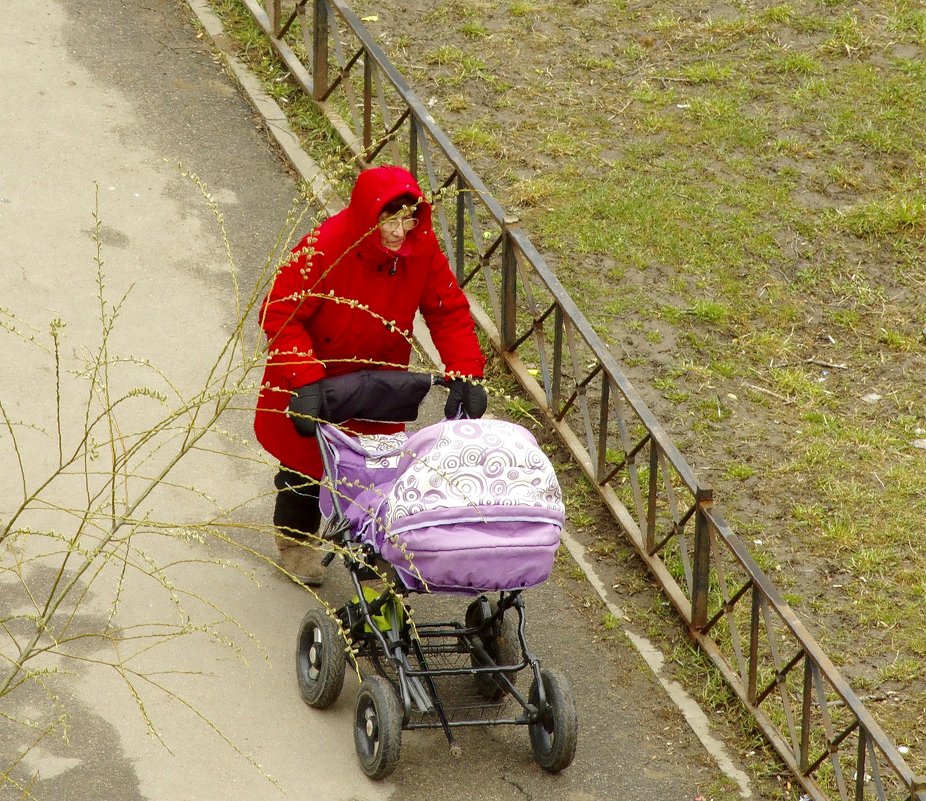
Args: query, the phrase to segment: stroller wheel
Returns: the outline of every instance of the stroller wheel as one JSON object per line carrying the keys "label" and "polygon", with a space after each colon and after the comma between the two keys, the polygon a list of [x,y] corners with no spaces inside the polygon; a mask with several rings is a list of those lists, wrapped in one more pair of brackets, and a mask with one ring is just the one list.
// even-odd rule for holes
{"label": "stroller wheel", "polygon": [[303,700],[312,707],[321,709],[329,707],[340,695],[343,685],[346,665],[345,642],[337,624],[329,618],[323,609],[316,607],[308,611],[302,621],[297,639],[296,656],[296,670],[298,683]]}
{"label": "stroller wheel", "polygon": [[[503,617],[501,624],[485,631],[480,637],[482,646],[494,664],[506,666],[519,664],[522,660],[518,634],[518,624],[512,616]],[[490,673],[480,673],[473,676],[477,691],[481,697],[490,702],[500,701],[504,697],[507,688]],[[480,602],[477,600],[470,604],[465,619],[467,627],[478,627],[483,621]],[[481,667],[489,664],[482,659],[475,653],[471,653],[470,660],[473,667]],[[518,673],[510,672],[505,674],[510,682],[514,684]],[[496,607],[494,603],[490,605],[490,613],[494,613]]]}
{"label": "stroller wheel", "polygon": [[363,771],[370,779],[379,780],[388,776],[394,771],[400,756],[403,713],[401,704],[395,690],[390,682],[381,676],[375,675],[364,679],[359,688],[355,710],[354,737],[356,752]]}
{"label": "stroller wheel", "polygon": [[[537,721],[529,724],[529,735],[535,759],[540,766],[551,773],[556,773],[568,767],[573,760],[577,744],[578,728],[578,718],[571,686],[565,675],[558,671],[546,669],[540,673],[543,684],[546,706],[546,710]],[[535,680],[531,686],[529,694],[529,704],[538,705],[538,688]]]}

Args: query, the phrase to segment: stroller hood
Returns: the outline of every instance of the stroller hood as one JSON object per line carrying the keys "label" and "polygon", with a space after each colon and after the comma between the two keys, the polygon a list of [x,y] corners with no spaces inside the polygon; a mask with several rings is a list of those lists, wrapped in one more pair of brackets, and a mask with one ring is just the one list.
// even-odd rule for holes
{"label": "stroller hood", "polygon": [[391,564],[409,589],[469,592],[522,589],[542,583],[550,575],[564,520],[563,498],[552,466],[527,429],[502,420],[457,420],[438,423],[416,432],[399,445],[392,441],[389,451],[332,432],[339,441],[335,451],[337,466],[334,484],[340,497],[351,495],[346,514],[354,523],[357,540],[368,543]]}

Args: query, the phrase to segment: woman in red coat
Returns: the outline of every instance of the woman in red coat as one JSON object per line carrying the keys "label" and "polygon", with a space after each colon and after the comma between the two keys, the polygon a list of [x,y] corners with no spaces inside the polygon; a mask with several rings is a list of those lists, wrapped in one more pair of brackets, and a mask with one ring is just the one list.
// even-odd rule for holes
{"label": "woman in red coat", "polygon": [[[413,176],[402,167],[386,166],[361,171],[346,209],[325,221],[293,249],[291,260],[281,268],[261,308],[260,321],[268,339],[268,357],[257,406],[254,429],[261,445],[281,462],[273,522],[283,536],[277,536],[283,569],[307,583],[321,584],[323,569],[311,548],[301,547],[319,525],[318,484],[323,469],[314,431],[322,402],[322,379],[366,369],[407,369],[411,353],[411,332],[415,313],[420,310],[449,377],[482,378],[484,365],[467,299],[459,287],[433,232],[431,210]],[[486,395],[482,385],[458,380],[453,382],[445,413],[453,417],[460,406],[469,417],[480,417],[485,410]],[[401,430],[401,424],[348,421],[347,428],[356,433],[386,433]]]}

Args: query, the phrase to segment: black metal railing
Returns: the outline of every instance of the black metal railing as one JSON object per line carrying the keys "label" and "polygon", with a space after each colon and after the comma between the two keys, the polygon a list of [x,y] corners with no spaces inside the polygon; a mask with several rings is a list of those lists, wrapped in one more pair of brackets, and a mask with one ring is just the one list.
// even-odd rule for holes
{"label": "black metal railing", "polygon": [[321,107],[359,168],[383,159],[409,167],[434,202],[436,229],[462,283],[470,295],[477,321],[533,401],[543,410],[689,628],[809,796],[814,799],[903,799],[926,801],[926,778],[914,775],[900,753],[714,507],[711,487],[700,481],[513,216],[508,215],[450,141],[353,11],[340,0],[301,0],[284,8],[283,0],[241,0],[269,38],[289,73]]}

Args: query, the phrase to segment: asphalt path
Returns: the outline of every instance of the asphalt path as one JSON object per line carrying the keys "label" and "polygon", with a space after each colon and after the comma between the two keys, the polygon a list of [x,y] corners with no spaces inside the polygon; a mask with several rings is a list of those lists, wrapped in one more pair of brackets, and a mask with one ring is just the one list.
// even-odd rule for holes
{"label": "asphalt path", "polygon": [[[528,597],[528,639],[545,664],[563,669],[575,687],[581,728],[577,759],[567,771],[552,777],[534,764],[524,728],[473,729],[461,732],[462,757],[452,758],[440,732],[406,732],[399,767],[389,781],[371,783],[356,766],[351,727],[357,680],[349,675],[342,697],[323,713],[301,703],[292,666],[297,625],[315,598],[274,571],[269,527],[272,468],[252,440],[247,396],[219,422],[223,455],[216,446],[190,453],[142,506],[149,520],[166,524],[166,534],[140,527],[126,574],[114,562],[78,577],[68,632],[137,631],[135,645],[89,637],[70,646],[71,658],[49,655],[32,663],[46,672],[0,699],[0,801],[31,797],[48,801],[148,801],[288,798],[365,801],[394,798],[603,800],[691,799],[721,774],[639,654],[621,636],[602,642],[594,636],[586,586],[566,569]],[[0,35],[0,305],[4,310],[0,388],[4,413],[14,423],[29,487],[57,466],[57,417],[70,445],[83,427],[81,364],[100,340],[99,257],[109,312],[124,295],[109,343],[115,389],[145,386],[189,398],[236,329],[236,281],[242,296],[257,281],[293,207],[297,183],[253,111],[191,23],[189,9],[174,0],[33,2],[5,0]],[[63,558],[59,538],[23,537],[0,545],[0,614],[27,615],[54,584]],[[49,487],[46,504],[26,520],[35,530],[66,532],[88,486],[81,476]],[[0,519],[6,521],[22,495],[17,457],[6,429],[0,437]],[[158,402],[129,404],[119,424],[140,431],[159,417]],[[54,360],[47,331],[53,319],[61,319],[62,407],[57,410]],[[320,597],[337,606],[349,595],[345,571],[335,564]],[[461,600],[417,599],[419,619],[461,610]],[[0,658],[16,658],[11,638],[24,642],[22,620],[0,633]],[[223,523],[199,538],[193,524],[225,509]],[[146,648],[157,624],[188,631]],[[147,463],[152,473],[169,459],[165,445]],[[145,480],[141,474],[125,481],[127,497]],[[309,209],[296,231],[306,231],[316,210]],[[257,340],[253,324],[244,337],[245,350]],[[424,419],[437,416],[439,400],[433,400]],[[41,736],[54,719],[64,724]]]}

